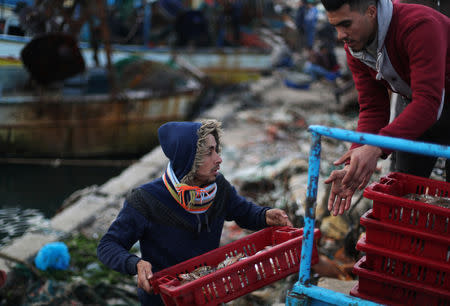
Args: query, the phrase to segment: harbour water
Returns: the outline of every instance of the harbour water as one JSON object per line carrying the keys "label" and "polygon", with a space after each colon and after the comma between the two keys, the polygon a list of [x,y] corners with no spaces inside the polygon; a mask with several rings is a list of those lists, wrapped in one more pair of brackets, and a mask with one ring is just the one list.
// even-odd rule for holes
{"label": "harbour water", "polygon": [[101,185],[113,177],[118,175],[124,170],[126,166],[82,166],[68,165],[62,166],[40,165],[8,164],[1,164],[0,169],[0,248],[16,237],[21,236],[25,231],[45,227],[67,198],[75,191],[94,185]]}

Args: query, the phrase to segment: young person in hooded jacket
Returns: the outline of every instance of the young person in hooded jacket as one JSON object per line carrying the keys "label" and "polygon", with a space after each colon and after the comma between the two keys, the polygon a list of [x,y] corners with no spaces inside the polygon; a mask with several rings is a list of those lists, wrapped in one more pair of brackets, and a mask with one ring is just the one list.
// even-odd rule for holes
{"label": "young person in hooded jacket", "polygon": [[[158,137],[163,151],[170,161],[162,177],[141,186],[133,191],[126,199],[123,207],[100,242],[97,251],[98,257],[105,265],[124,274],[137,275],[139,300],[144,305],[163,305],[161,296],[153,294],[149,279],[156,272],[219,247],[224,221],[234,221],[241,227],[252,230],[259,230],[269,226],[293,226],[286,213],[279,209],[259,206],[243,198],[219,171],[222,160],[220,156],[220,138],[222,131],[220,122],[213,120],[205,120],[201,122],[170,122],[163,125],[158,129]],[[140,244],[141,258],[128,252],[138,240]]]}
{"label": "young person in hooded jacket", "polygon": [[[338,38],[344,42],[348,65],[352,73],[357,91],[360,108],[357,131],[445,145],[450,145],[450,21],[448,17],[429,7],[413,4],[394,3],[390,0],[321,0],[327,12],[328,21],[337,29]],[[335,165],[345,164],[343,169],[333,171],[324,183],[332,184],[328,208],[334,215],[341,214],[350,207],[352,196],[357,188],[362,189],[366,186],[376,167],[378,158],[385,158],[392,152],[383,148],[367,145],[353,144],[350,149],[336,161]],[[436,161],[435,157],[396,151],[395,171],[425,177],[429,177]],[[403,109],[390,123],[390,106],[389,89],[399,94],[402,99]],[[446,162],[446,180],[450,180],[450,160]]]}

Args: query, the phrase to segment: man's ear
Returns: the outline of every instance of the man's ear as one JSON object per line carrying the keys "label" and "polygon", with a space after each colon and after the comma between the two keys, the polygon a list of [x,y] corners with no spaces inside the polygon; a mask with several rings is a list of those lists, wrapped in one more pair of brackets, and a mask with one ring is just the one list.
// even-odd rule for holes
{"label": "man's ear", "polygon": [[366,15],[369,17],[375,19],[373,18],[377,18],[377,7],[375,5],[371,5],[367,8]]}

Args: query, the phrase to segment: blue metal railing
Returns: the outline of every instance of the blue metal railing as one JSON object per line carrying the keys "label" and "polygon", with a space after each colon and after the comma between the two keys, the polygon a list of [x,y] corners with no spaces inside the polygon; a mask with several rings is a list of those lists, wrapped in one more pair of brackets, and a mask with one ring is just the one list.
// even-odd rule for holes
{"label": "blue metal railing", "polygon": [[305,209],[304,239],[302,241],[302,246],[299,279],[287,296],[286,301],[286,305],[379,305],[372,302],[316,286],[310,285],[310,274],[314,235],[315,210],[319,177],[321,145],[321,135],[345,141],[376,146],[388,149],[438,157],[443,157],[450,158],[450,146],[446,146],[403,139],[392,137],[357,132],[341,129],[315,125],[311,125],[308,129],[312,134],[311,148],[309,158],[308,181]]}
{"label": "blue metal railing", "polygon": [[415,141],[391,137],[351,131],[347,130],[316,125],[310,125],[309,131],[325,136],[354,143],[367,144],[388,149],[432,156],[450,158],[450,146],[447,146],[429,143]]}

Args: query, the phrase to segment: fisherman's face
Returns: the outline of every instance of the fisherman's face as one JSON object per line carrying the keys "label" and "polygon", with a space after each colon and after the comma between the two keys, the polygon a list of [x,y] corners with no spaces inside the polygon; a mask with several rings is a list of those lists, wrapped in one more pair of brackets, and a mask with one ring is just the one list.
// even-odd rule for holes
{"label": "fisherman's face", "polygon": [[206,140],[208,151],[196,173],[195,180],[196,186],[203,186],[214,182],[219,171],[222,160],[219,154],[215,137],[211,134],[206,136]]}
{"label": "fisherman's face", "polygon": [[329,22],[337,29],[337,38],[345,43],[354,51],[360,51],[374,39],[377,28],[377,9],[374,5],[370,5],[364,14],[357,10],[351,10],[349,4],[345,4],[335,11],[327,11],[327,15]]}

